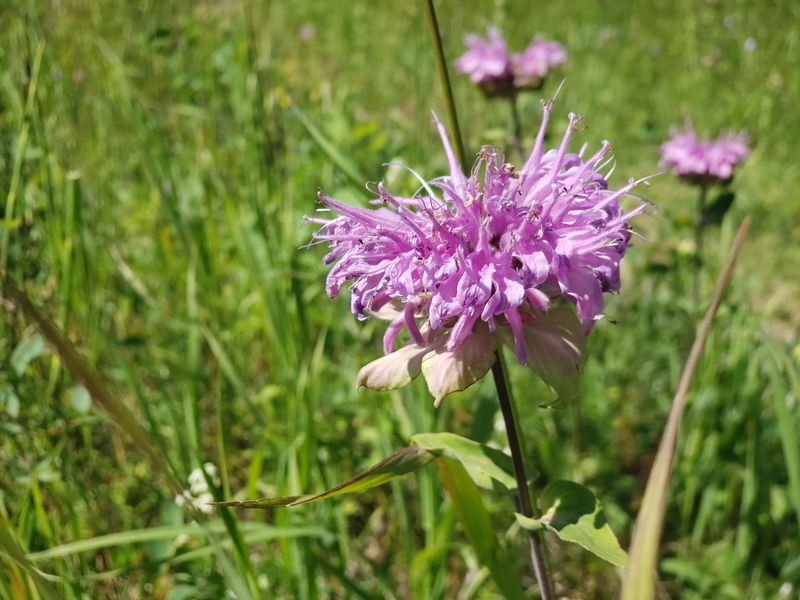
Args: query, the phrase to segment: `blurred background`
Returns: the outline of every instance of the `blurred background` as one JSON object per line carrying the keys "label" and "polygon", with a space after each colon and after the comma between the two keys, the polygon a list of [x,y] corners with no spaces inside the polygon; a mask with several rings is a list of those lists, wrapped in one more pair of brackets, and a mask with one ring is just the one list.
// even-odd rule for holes
{"label": "blurred background", "polygon": [[[324,293],[323,248],[301,249],[313,232],[301,219],[317,209],[316,190],[359,204],[369,199],[363,182],[384,180],[397,193],[413,193],[418,184],[410,173],[384,164],[401,161],[429,179],[446,172],[430,111],[445,112],[421,2],[108,2],[85,0],[25,0],[0,4],[0,266],[63,331],[137,420],[193,498],[246,498],[319,492],[408,443],[413,433],[445,430],[504,446],[491,381],[450,397],[436,411],[422,381],[392,394],[356,391],[354,374],[381,351],[382,324],[353,319],[347,296],[331,302]],[[800,5],[794,2],[704,1],[436,2],[449,64],[464,51],[463,35],[496,24],[516,50],[538,33],[563,43],[570,57],[542,87],[519,98],[527,147],[540,123],[539,101],[566,79],[555,106],[549,141],[559,140],[570,110],[586,117],[574,147],[612,140],[618,162],[611,185],[658,172],[658,147],[673,126],[691,121],[700,134],[746,129],[755,149],[731,184],[736,200],[707,231],[701,297],[707,299],[739,220],[749,214],[754,223],[692,389],[676,459],[658,570],[663,598],[797,598],[800,590],[800,464],[792,462],[800,443],[800,198]],[[49,593],[60,598],[497,598],[501,594],[467,543],[434,467],[367,493],[288,510],[190,513],[122,423],[98,407],[15,303],[3,297],[0,313],[0,598],[24,598]],[[537,487],[561,477],[578,480],[596,492],[625,548],[680,372],[706,302],[694,303],[691,292],[696,191],[666,172],[640,190],[656,207],[634,223],[641,236],[625,260],[622,289],[591,337],[580,402],[563,410],[541,409],[549,393],[527,369],[510,369]],[[506,146],[511,125],[508,104],[484,98],[465,76],[450,72],[469,155],[487,143]],[[614,568],[575,548],[552,544],[550,555],[560,597],[613,598],[619,583]],[[535,597],[523,536],[513,523],[509,498],[485,493],[497,533]],[[207,480],[196,469],[210,463]]]}

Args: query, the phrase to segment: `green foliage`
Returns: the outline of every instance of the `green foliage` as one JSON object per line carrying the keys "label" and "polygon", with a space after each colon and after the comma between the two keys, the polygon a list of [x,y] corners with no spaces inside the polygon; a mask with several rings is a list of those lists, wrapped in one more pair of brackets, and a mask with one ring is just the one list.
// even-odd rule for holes
{"label": "green foliage", "polygon": [[551,483],[542,491],[540,502],[543,515],[538,518],[532,518],[516,513],[517,522],[524,528],[531,531],[546,530],[555,533],[561,540],[577,544],[601,558],[616,566],[625,566],[627,558],[625,551],[621,548],[617,539],[607,522],[600,502],[589,489],[571,481],[559,480]]}
{"label": "green foliage", "polygon": [[[10,2],[0,13],[0,236],[6,269],[133,417],[183,488],[192,469],[212,461],[220,477],[208,487],[214,498],[295,496],[329,488],[426,431],[447,431],[502,448],[491,387],[482,383],[445,399],[436,411],[420,381],[399,392],[357,392],[355,373],[380,353],[381,324],[354,320],[345,300],[326,299],[321,248],[301,250],[311,235],[300,219],[315,210],[317,188],[346,201],[364,200],[363,177],[410,195],[420,184],[410,172],[384,163],[403,162],[429,180],[447,167],[431,123],[431,108],[444,117],[421,3],[403,3],[390,9],[367,2],[200,3],[104,3],[76,0],[58,3]],[[572,110],[587,115],[580,141],[612,140],[618,160],[612,183],[658,171],[657,144],[688,116],[704,132],[746,127],[758,145],[732,184],[737,198],[706,237],[704,297],[730,243],[731,225],[750,213],[754,227],[689,398],[676,453],[658,572],[665,595],[693,600],[712,597],[775,598],[784,582],[800,589],[798,475],[790,460],[800,415],[792,374],[797,372],[800,256],[794,192],[800,183],[796,133],[800,128],[799,8],[791,3],[724,2],[550,3],[447,4],[436,4],[449,61],[461,51],[463,34],[495,21],[519,48],[537,31],[564,42],[571,60],[540,92],[550,97],[563,74],[567,81],[552,112],[555,133]],[[465,522],[435,469],[424,469],[364,494],[282,510],[197,515],[220,542],[212,548],[205,533],[176,538],[159,547],[134,540],[41,559],[39,553],[103,536],[189,525],[174,503],[176,493],[154,469],[139,443],[93,398],[89,411],[63,358],[50,347],[18,371],[10,356],[23,341],[42,334],[2,290],[0,294],[0,520],[39,569],[60,579],[49,582],[59,598],[131,597],[222,598],[230,589],[242,597],[495,598],[507,591],[495,585],[486,548],[464,543],[486,528],[485,517]],[[541,410],[551,394],[528,369],[509,369],[536,488],[567,477],[596,490],[624,548],[700,310],[690,301],[691,232],[695,192],[665,174],[641,190],[658,208],[635,224],[642,236],[627,256],[621,295],[611,300],[588,343],[579,399],[562,410]],[[562,595],[605,598],[617,592],[614,568],[571,543],[547,546]],[[469,156],[484,143],[507,144],[507,108],[483,98],[464,77],[452,76]],[[525,538],[512,525],[508,495],[480,491],[492,530],[514,573],[525,573]],[[36,592],[24,569],[2,556],[0,598]],[[522,97],[523,146],[530,144],[538,118],[538,95]],[[315,29],[310,41],[297,35],[305,23]],[[753,53],[742,50],[748,36],[758,43]]]}

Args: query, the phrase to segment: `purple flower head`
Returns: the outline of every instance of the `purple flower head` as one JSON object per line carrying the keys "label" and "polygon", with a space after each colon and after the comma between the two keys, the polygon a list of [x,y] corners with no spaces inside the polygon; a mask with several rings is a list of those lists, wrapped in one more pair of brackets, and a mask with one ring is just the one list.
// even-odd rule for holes
{"label": "purple flower head", "polygon": [[692,183],[703,185],[727,182],[732,179],[734,168],[750,154],[747,136],[743,133],[726,133],[715,139],[699,140],[688,124],[683,130],[672,128],[671,139],[661,145],[662,166],[672,169],[677,176]]}
{"label": "purple flower head", "polygon": [[469,75],[472,82],[478,85],[489,95],[509,95],[520,89],[534,89],[539,87],[550,69],[563,63],[567,57],[566,51],[558,42],[540,39],[537,35],[523,52],[511,55],[504,40],[496,27],[489,27],[487,40],[475,34],[469,34],[464,38],[468,49],[456,62],[456,67],[459,72]]}
{"label": "purple flower head", "polygon": [[544,40],[536,36],[523,52],[515,54],[511,58],[514,86],[519,89],[534,89],[540,86],[550,69],[564,63],[567,57],[565,49],[557,41]]}
{"label": "purple flower head", "polygon": [[505,41],[496,27],[489,27],[488,32],[488,38],[485,39],[475,34],[469,34],[464,38],[468,49],[456,62],[456,68],[459,72],[469,75],[471,81],[481,87],[488,94],[499,94],[511,92],[513,81],[511,66],[511,58]]}
{"label": "purple flower head", "polygon": [[[580,117],[570,114],[568,127],[558,148],[545,151],[542,145],[553,103],[543,103],[543,119],[532,153],[519,171],[493,147],[483,147],[468,176],[461,171],[441,123],[435,120],[449,164],[449,174],[422,185],[423,192],[411,198],[395,197],[379,184],[374,209],[353,207],[320,193],[320,201],[334,213],[333,218],[306,217],[321,226],[313,240],[331,245],[323,262],[333,265],[327,279],[327,293],[336,298],[347,281],[351,283],[352,311],[360,320],[373,316],[391,320],[384,336],[384,357],[363,368],[358,383],[374,389],[389,389],[404,384],[422,371],[438,403],[444,395],[467,387],[486,373],[493,363],[497,341],[510,345],[520,363],[527,364],[560,393],[571,394],[581,360],[583,340],[602,313],[604,292],[616,292],[620,287],[619,264],[626,251],[631,234],[627,220],[644,210],[644,203],[625,213],[620,202],[638,182],[630,180],[622,188],[611,190],[601,170],[609,164],[611,147],[607,141],[592,156],[567,152]],[[397,351],[394,346],[402,329],[408,333],[411,343]],[[576,309],[559,301],[569,299]]]}

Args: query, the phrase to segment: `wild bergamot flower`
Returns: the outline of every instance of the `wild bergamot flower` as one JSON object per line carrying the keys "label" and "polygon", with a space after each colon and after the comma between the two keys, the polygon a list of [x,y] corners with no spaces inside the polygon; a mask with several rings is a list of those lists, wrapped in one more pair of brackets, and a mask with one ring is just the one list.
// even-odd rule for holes
{"label": "wild bergamot flower", "polygon": [[699,139],[688,124],[683,130],[672,128],[671,139],[661,145],[662,166],[672,169],[675,175],[691,183],[706,186],[717,183],[726,183],[732,179],[734,170],[750,153],[747,136],[743,133],[725,133],[715,139]]}
{"label": "wild bergamot flower", "polygon": [[566,50],[557,42],[535,37],[524,51],[520,53],[510,54],[506,43],[496,27],[489,27],[487,39],[473,33],[464,37],[468,50],[457,59],[456,67],[459,72],[469,75],[471,81],[480,87],[489,95],[509,95],[520,89],[531,89],[539,87],[550,69],[563,63],[567,57]]}
{"label": "wild bergamot flower", "polygon": [[[385,356],[365,366],[358,375],[359,385],[383,390],[402,386],[422,372],[437,404],[446,394],[464,389],[482,377],[493,366],[498,341],[510,345],[520,363],[529,365],[564,397],[575,393],[575,374],[581,363],[583,340],[602,313],[604,292],[616,292],[620,286],[619,264],[632,236],[627,220],[645,209],[642,202],[626,213],[620,203],[638,182],[631,180],[617,190],[610,189],[601,170],[610,163],[611,145],[606,141],[591,157],[567,152],[580,118],[572,114],[559,148],[546,151],[542,146],[553,103],[543,103],[543,118],[533,150],[521,169],[516,169],[493,147],[483,147],[468,176],[459,166],[441,123],[435,120],[449,164],[449,174],[423,185],[424,192],[410,198],[394,196],[379,183],[375,209],[353,207],[319,192],[319,200],[337,215],[330,219],[318,215],[307,220],[321,225],[313,240],[331,245],[324,262],[333,266],[327,278],[327,295],[337,297],[346,282],[351,282],[352,311],[360,320],[373,316],[390,320],[384,338]],[[410,343],[395,350],[400,331],[406,331]]]}

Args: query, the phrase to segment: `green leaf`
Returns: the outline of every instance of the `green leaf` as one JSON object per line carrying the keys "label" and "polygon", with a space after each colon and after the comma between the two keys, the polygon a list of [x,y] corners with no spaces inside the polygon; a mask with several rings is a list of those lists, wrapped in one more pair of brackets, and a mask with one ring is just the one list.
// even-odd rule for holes
{"label": "green leaf", "polygon": [[577,544],[613,565],[624,566],[627,561],[627,556],[607,522],[599,501],[589,489],[574,482],[560,480],[551,483],[543,490],[540,501],[544,514],[536,520],[516,513],[517,520],[522,527],[534,531],[544,528],[556,534],[560,539]]}
{"label": "green leaf", "polygon": [[373,488],[403,476],[416,470],[432,461],[436,455],[417,445],[412,445],[396,451],[388,457],[353,477],[319,494],[311,495],[268,498],[253,500],[220,502],[211,504],[218,506],[229,506],[241,508],[266,508],[291,507],[340,495],[358,492]]}
{"label": "green leaf", "polygon": [[341,152],[336,147],[314,124],[309,117],[294,104],[290,109],[293,115],[306,130],[311,137],[318,146],[331,160],[351,181],[358,189],[362,189],[366,178],[361,175],[355,165]]}
{"label": "green leaf", "polygon": [[10,360],[11,366],[17,375],[22,375],[26,369],[30,362],[42,354],[45,348],[45,342],[42,336],[38,332],[22,340],[16,347],[11,355]]}
{"label": "green leaf", "polygon": [[418,434],[412,438],[412,445],[398,450],[383,460],[351,478],[319,494],[298,496],[291,496],[211,503],[216,506],[229,506],[241,508],[268,508],[291,507],[340,495],[359,492],[376,487],[417,470],[440,456],[445,456],[461,463],[479,487],[506,492],[516,488],[510,456],[498,450],[457,435],[445,433]]}
{"label": "green leaf", "polygon": [[427,450],[460,462],[465,468],[475,483],[482,488],[506,492],[516,489],[516,480],[513,474],[513,468],[510,456],[499,450],[452,433],[450,432],[416,434],[411,441]]}
{"label": "green leaf", "polygon": [[515,572],[512,560],[498,543],[489,513],[482,502],[480,491],[470,475],[461,463],[449,458],[442,457],[436,461],[444,485],[450,496],[456,516],[462,527],[480,562],[489,569],[491,575],[506,599],[519,599],[523,597],[519,574]]}

